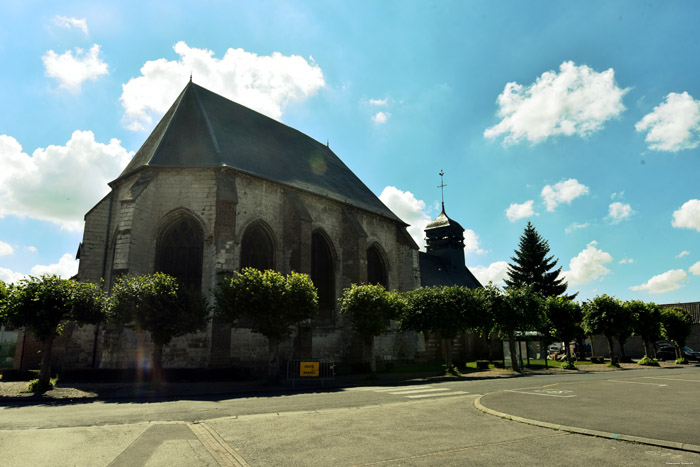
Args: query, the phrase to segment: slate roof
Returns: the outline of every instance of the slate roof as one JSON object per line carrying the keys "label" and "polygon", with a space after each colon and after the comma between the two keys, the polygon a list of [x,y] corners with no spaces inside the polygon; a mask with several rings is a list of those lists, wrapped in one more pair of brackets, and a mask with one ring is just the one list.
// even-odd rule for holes
{"label": "slate roof", "polygon": [[469,269],[465,266],[454,268],[444,263],[441,258],[424,252],[419,252],[419,261],[421,286],[441,286],[445,285],[449,286],[454,285],[462,286],[470,288],[480,288],[482,286]]}
{"label": "slate roof", "polygon": [[459,223],[452,219],[447,216],[445,212],[444,203],[443,204],[442,210],[439,216],[427,224],[425,231],[436,229],[450,227],[454,227],[458,228],[462,231],[464,231],[463,227]]}
{"label": "slate roof", "polygon": [[382,216],[406,225],[380,201],[378,197],[325,145],[294,129],[210,91],[190,81],[141,147],[116,181],[144,167],[230,167],[242,172],[320,195]]}

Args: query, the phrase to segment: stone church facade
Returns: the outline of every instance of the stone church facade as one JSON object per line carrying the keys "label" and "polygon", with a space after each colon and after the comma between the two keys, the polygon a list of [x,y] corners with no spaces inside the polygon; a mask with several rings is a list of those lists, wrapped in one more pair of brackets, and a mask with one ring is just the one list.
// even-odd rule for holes
{"label": "stone church facade", "polygon": [[[337,300],[352,283],[381,283],[389,290],[408,291],[424,285],[460,285],[472,288],[481,286],[464,264],[463,228],[443,212],[426,227],[427,252],[421,252],[406,230],[407,225],[393,213],[344,165],[331,149],[296,130],[189,82],[126,168],[110,185],[111,191],[86,214],[84,236],[78,252],[79,264],[78,281],[103,282],[109,290],[120,276],[148,274],[159,271],[174,275],[186,286],[208,293],[222,279],[248,266],[287,273],[295,271],[309,274],[318,290],[320,309],[317,319],[298,327],[295,336],[281,346],[282,359],[323,359],[350,364],[366,360],[364,344],[338,313]],[[149,333],[103,324],[78,328],[70,324],[54,345],[54,368],[148,368],[152,351]],[[263,366],[267,360],[267,346],[263,337],[242,326],[212,320],[206,330],[177,338],[164,348],[163,363],[166,368],[218,368]],[[391,332],[375,340],[376,355],[382,361],[442,359],[440,340],[411,332]],[[15,365],[24,369],[37,363],[31,336],[22,334]],[[464,333],[452,344],[461,358],[478,353],[485,348],[474,336]]]}

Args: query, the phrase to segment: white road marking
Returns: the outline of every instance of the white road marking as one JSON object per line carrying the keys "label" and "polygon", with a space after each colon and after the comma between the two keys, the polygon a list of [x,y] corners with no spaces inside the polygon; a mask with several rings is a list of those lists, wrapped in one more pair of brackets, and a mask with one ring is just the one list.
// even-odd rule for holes
{"label": "white road marking", "polygon": [[700,380],[684,379],[677,378],[663,377],[645,377],[643,378],[651,379],[670,380],[675,381],[692,382],[696,383],[700,383]]}
{"label": "white road marking", "polygon": [[404,390],[393,392],[389,392],[389,394],[396,395],[402,395],[419,393],[430,392],[447,391],[450,389],[448,388],[427,388],[425,389],[420,389]]}
{"label": "white road marking", "polygon": [[511,392],[524,394],[535,395],[553,397],[567,398],[576,397],[576,395],[566,395],[552,394],[540,392],[530,392],[514,390],[506,390],[506,392]]}
{"label": "white road marking", "polygon": [[456,395],[459,395],[468,394],[468,392],[462,391],[453,391],[451,392],[433,393],[429,394],[411,395],[405,396],[408,398],[412,398],[412,399],[416,398],[437,397]]}
{"label": "white road marking", "polygon": [[652,385],[662,387],[669,386],[666,384],[652,383],[636,382],[632,381],[612,380],[608,380],[606,381],[620,383],[633,384]]}

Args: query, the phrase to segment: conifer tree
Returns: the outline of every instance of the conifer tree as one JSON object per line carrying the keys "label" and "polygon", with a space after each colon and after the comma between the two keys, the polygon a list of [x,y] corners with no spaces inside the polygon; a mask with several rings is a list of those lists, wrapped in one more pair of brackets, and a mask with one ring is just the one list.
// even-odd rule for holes
{"label": "conifer tree", "polygon": [[[545,298],[552,296],[564,296],[568,286],[563,277],[559,277],[561,273],[561,267],[556,268],[558,260],[554,259],[554,256],[548,256],[550,249],[548,242],[538,233],[529,221],[519,241],[519,247],[515,252],[515,256],[510,258],[513,262],[508,265],[508,277],[505,281],[507,288],[517,288],[527,286],[531,287],[534,292]],[[573,299],[577,294],[566,297]]]}

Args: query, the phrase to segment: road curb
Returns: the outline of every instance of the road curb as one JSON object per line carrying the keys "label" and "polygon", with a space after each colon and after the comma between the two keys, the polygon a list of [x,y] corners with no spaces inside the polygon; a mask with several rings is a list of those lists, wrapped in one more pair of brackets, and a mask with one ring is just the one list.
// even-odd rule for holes
{"label": "road curb", "polygon": [[481,404],[481,400],[484,395],[481,395],[474,400],[475,408],[487,414],[522,423],[556,430],[596,437],[619,440],[654,446],[671,449],[686,451],[700,454],[700,446],[698,445],[661,440],[630,435],[612,433],[603,431],[589,429],[556,424],[530,419],[500,412],[489,408]]}

